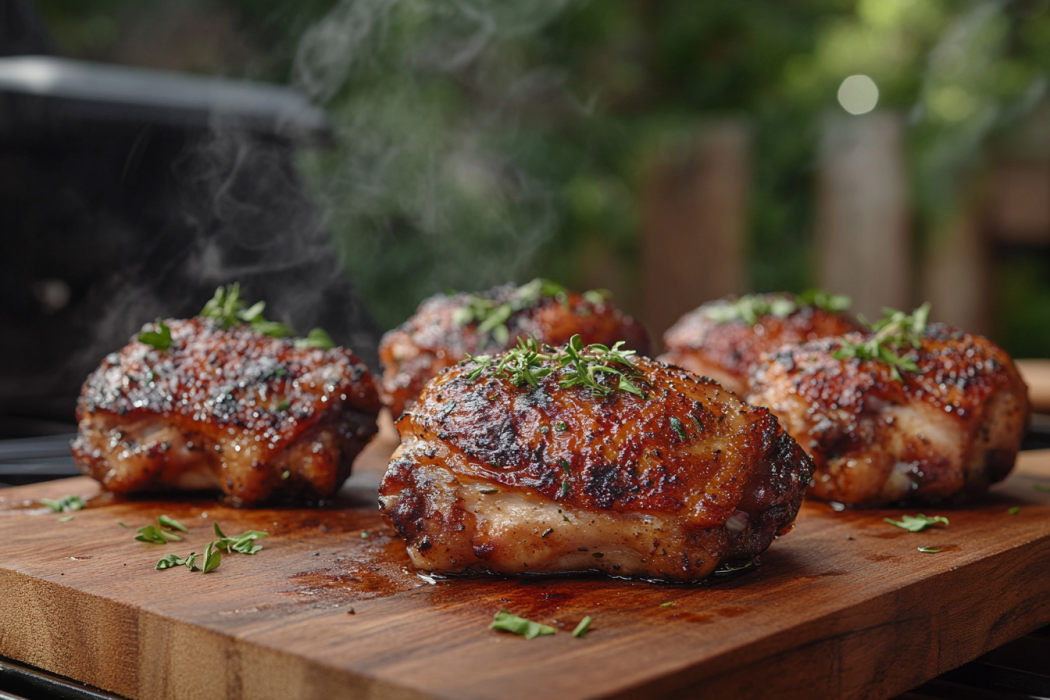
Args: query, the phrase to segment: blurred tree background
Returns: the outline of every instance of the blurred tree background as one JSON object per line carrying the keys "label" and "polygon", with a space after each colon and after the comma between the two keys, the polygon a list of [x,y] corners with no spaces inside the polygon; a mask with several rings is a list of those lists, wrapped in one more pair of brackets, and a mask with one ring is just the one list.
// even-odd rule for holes
{"label": "blurred tree background", "polygon": [[[803,288],[811,284],[814,175],[821,116],[839,108],[835,94],[846,75],[868,74],[879,87],[879,108],[905,113],[915,230],[919,247],[934,239],[980,180],[987,154],[1041,103],[1050,65],[1050,2],[1041,0],[539,0],[36,0],[65,53],[80,58],[289,83],[326,107],[338,136],[333,148],[303,155],[302,170],[321,205],[348,269],[380,324],[389,328],[408,316],[423,296],[450,288],[476,289],[540,274],[579,286],[593,258],[610,271],[628,308],[638,285],[639,193],[650,154],[709,119],[726,116],[747,120],[754,137],[748,230],[749,287],[757,291]],[[1050,267],[1045,259],[1020,254],[997,268],[997,336],[1011,351],[1028,356],[1050,355]]]}

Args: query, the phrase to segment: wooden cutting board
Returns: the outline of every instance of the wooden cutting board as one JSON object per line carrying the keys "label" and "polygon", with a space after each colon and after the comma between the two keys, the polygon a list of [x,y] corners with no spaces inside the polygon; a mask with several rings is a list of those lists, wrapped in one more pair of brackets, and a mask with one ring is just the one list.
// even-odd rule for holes
{"label": "wooden cutting board", "polygon": [[[492,698],[703,697],[888,698],[1050,622],[1050,494],[1034,490],[1034,483],[1050,483],[1050,451],[1025,453],[1015,473],[985,503],[965,509],[924,509],[951,518],[947,528],[913,534],[882,522],[905,511],[835,512],[825,504],[806,504],[794,531],[772,545],[757,570],[710,587],[676,586],[597,578],[433,580],[412,572],[402,545],[376,515],[375,490],[389,442],[365,455],[336,506],[325,510],[235,510],[204,500],[95,501],[69,521],[35,504],[38,498],[98,494],[95,481],[79,478],[0,491],[0,654],[133,698]],[[271,533],[257,556],[228,555],[212,574],[153,569],[161,556],[202,550],[217,520],[228,534],[254,528]],[[499,607],[558,628],[558,634],[530,640],[486,629]],[[158,546],[133,541],[134,529],[165,513],[191,527],[185,542]],[[594,619],[588,638],[573,638],[569,633],[586,614]],[[918,552],[923,545],[942,550],[934,555]]]}

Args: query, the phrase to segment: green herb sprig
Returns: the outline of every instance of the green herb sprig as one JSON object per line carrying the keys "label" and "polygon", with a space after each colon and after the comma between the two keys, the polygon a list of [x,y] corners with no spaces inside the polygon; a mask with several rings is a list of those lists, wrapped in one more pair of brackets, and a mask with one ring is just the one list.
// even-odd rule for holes
{"label": "green herb sprig", "polygon": [[891,370],[891,379],[901,380],[900,370],[919,373],[920,369],[914,360],[899,352],[906,348],[920,348],[922,338],[926,331],[931,304],[927,302],[909,314],[889,308],[884,309],[884,318],[867,325],[874,333],[860,343],[854,343],[844,338],[840,339],[841,347],[833,353],[833,358],[841,360],[856,358],[862,361],[878,361],[887,364]]}
{"label": "green herb sprig", "polygon": [[[559,384],[563,389],[577,386],[589,388],[595,395],[605,397],[616,388],[646,399],[645,393],[631,380],[641,374],[632,361],[635,351],[621,349],[623,341],[616,342],[612,348],[599,344],[584,346],[579,335],[574,335],[566,345],[557,349],[541,344],[533,337],[519,339],[516,347],[498,356],[467,356],[478,365],[465,378],[472,383],[488,370],[505,378],[516,387],[526,384],[534,387],[539,385],[539,380],[557,371],[561,372]],[[616,379],[616,386],[600,381],[602,374]]]}
{"label": "green herb sprig", "polygon": [[896,521],[889,518],[884,518],[884,521],[895,526],[906,530],[910,532],[919,532],[929,527],[940,525],[948,526],[949,522],[948,518],[943,516],[927,516],[923,514],[913,515],[902,515],[900,521]]}
{"label": "green herb sprig", "polygon": [[533,639],[538,636],[555,634],[556,630],[552,627],[531,621],[512,614],[504,608],[494,615],[493,621],[488,628],[500,630],[523,636],[527,639]]}
{"label": "green herb sprig", "polygon": [[[226,535],[215,521],[213,527],[215,534],[219,539],[208,543],[202,554],[190,553],[185,559],[172,554],[160,559],[155,568],[159,570],[164,570],[178,566],[185,566],[192,571],[211,572],[221,565],[221,552],[224,551],[228,554],[235,552],[248,555],[254,555],[264,547],[255,541],[267,537],[267,533],[253,530],[231,537]],[[152,529],[150,536],[160,532],[162,538],[181,539],[168,532],[163,532],[151,525],[140,529],[140,531]],[[180,524],[166,516],[162,516],[157,520],[165,519],[176,529],[181,528],[185,531]],[[149,539],[144,539],[140,541],[149,541],[159,543],[167,543]],[[198,557],[200,562],[198,567]]]}
{"label": "green herb sprig", "polygon": [[229,553],[233,551],[249,555],[253,555],[262,549],[262,545],[255,544],[255,540],[268,537],[268,533],[251,530],[239,535],[232,537],[226,536],[220,528],[218,522],[214,522],[214,531],[219,540],[213,543],[217,550],[222,549]]}
{"label": "green herb sprig", "polygon": [[168,350],[172,343],[171,329],[162,319],[158,318],[155,322],[159,330],[145,330],[138,333],[137,338],[138,341],[151,346],[162,352]]}
{"label": "green herb sprig", "polygon": [[[239,282],[216,288],[215,295],[206,304],[198,316],[216,321],[223,329],[246,324],[254,331],[271,337],[280,338],[292,337],[296,335],[294,329],[286,323],[268,321],[262,316],[267,303],[260,301],[248,307],[240,295]],[[307,349],[318,348],[326,350],[335,347],[335,343],[324,329],[318,327],[311,330],[305,338],[295,339],[294,346],[299,349]]]}
{"label": "green herb sprig", "polygon": [[730,300],[719,301],[709,306],[704,312],[707,317],[719,324],[741,321],[749,325],[755,325],[762,316],[770,315],[779,318],[784,318],[804,307],[817,307],[833,313],[840,313],[848,310],[852,300],[846,295],[832,294],[816,289],[809,289],[797,295],[777,294],[766,294],[746,295]]}
{"label": "green herb sprig", "polygon": [[86,504],[81,496],[77,495],[68,495],[58,499],[48,499],[44,498],[40,499],[40,503],[46,506],[56,513],[65,512],[77,511],[85,508]]}

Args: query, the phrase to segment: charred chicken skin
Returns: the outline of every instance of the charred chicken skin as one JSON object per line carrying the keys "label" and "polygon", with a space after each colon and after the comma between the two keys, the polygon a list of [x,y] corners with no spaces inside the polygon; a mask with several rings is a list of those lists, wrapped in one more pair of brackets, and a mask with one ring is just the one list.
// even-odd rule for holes
{"label": "charred chicken skin", "polygon": [[612,575],[683,581],[702,579],[724,562],[752,559],[792,526],[813,468],[809,459],[766,409],[749,406],[714,382],[652,360],[593,346],[586,348],[575,338],[565,349],[534,352],[517,349],[498,357],[465,362],[434,379],[397,423],[403,442],[394,454],[380,488],[380,510],[405,541],[413,563],[420,569],[446,573],[481,572],[512,574],[597,570]]}
{"label": "charred chicken skin", "polygon": [[842,312],[849,306],[849,298],[809,291],[804,295],[776,294],[750,295],[738,298],[732,297],[706,303],[681,318],[664,336],[665,353],[657,359],[682,367],[702,376],[711,377],[728,389],[742,396],[746,393],[748,376],[763,354],[773,351],[786,343],[800,343],[831,336],[838,336],[861,327]]}
{"label": "charred chicken skin", "polygon": [[533,336],[542,343],[560,345],[579,334],[585,344],[598,343],[609,345],[623,339],[628,348],[647,355],[650,347],[648,335],[644,327],[618,310],[599,292],[573,293],[550,281],[538,279],[521,286],[505,285],[477,294],[436,295],[423,301],[416,313],[403,324],[385,335],[378,351],[385,371],[380,384],[382,399],[396,418],[415,401],[424,385],[444,369],[454,365],[471,354],[500,352],[513,347],[518,339]]}
{"label": "charred chicken skin", "polygon": [[[842,337],[783,347],[758,368],[752,378],[750,402],[768,407],[813,459],[817,468],[808,492],[819,498],[859,506],[940,501],[983,493],[990,484],[1002,480],[1012,468],[1028,421],[1029,407],[1026,386],[1007,353],[986,339],[941,325],[933,325],[914,336],[915,345],[878,343],[879,333],[853,333]],[[871,359],[876,353],[892,360]]]}
{"label": "charred chicken skin", "polygon": [[140,335],[171,333],[165,349],[134,339],[118,353],[110,354],[84,384],[77,411],[79,433],[73,444],[73,455],[81,470],[112,492],[220,489],[231,505],[249,506],[272,500],[318,499],[333,495],[349,475],[353,460],[377,430],[376,421],[380,405],[372,377],[358,358],[345,349],[297,348],[292,340],[269,337],[245,325],[225,329],[211,319],[198,318],[148,325]]}

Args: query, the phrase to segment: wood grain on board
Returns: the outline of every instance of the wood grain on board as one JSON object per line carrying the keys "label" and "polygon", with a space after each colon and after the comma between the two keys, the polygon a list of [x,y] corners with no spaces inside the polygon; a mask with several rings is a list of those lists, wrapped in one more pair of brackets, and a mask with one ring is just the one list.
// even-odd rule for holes
{"label": "wood grain on board", "polygon": [[[106,501],[100,497],[65,523],[36,501],[73,494],[95,499],[97,483],[82,477],[0,491],[0,654],[134,698],[558,698],[710,696],[715,697],[890,697],[1050,621],[1050,495],[1032,487],[1050,481],[1050,451],[1022,454],[1017,471],[980,505],[922,510],[950,517],[950,527],[913,534],[886,524],[882,518],[919,509],[835,512],[825,504],[806,504],[794,531],[774,544],[755,571],[708,587],[663,585],[600,578],[431,580],[412,571],[401,543],[376,515],[375,490],[388,442],[366,454],[336,504],[326,509],[238,511],[204,499]],[[224,555],[220,568],[208,574],[153,569],[161,556],[203,550],[217,520],[228,534],[250,529],[267,530],[264,550],[254,556]],[[486,629],[499,607],[557,627],[559,634],[530,640]],[[184,542],[158,546],[134,541],[134,531],[165,513],[191,528]],[[594,620],[588,638],[574,639],[569,632],[587,614]],[[917,551],[924,546],[942,550],[934,555]]]}

